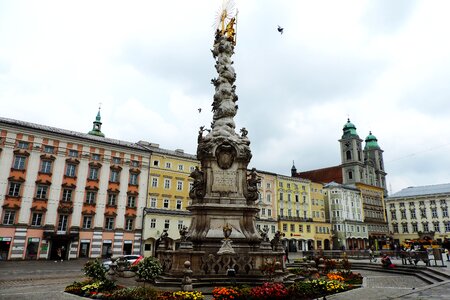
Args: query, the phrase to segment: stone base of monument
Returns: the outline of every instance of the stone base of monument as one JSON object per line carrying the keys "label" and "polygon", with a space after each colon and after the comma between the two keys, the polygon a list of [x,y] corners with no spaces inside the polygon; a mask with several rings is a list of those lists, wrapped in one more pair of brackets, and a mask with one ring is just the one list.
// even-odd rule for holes
{"label": "stone base of monument", "polygon": [[[269,251],[265,250],[259,251],[251,251],[239,253],[239,248],[233,247],[234,253],[226,253],[218,254],[219,251],[211,252],[181,249],[177,250],[165,250],[157,251],[157,255],[162,265],[164,271],[164,275],[158,278],[155,284],[158,286],[180,286],[185,272],[185,262],[190,261],[191,277],[193,287],[225,285],[229,285],[231,281],[236,284],[259,285],[269,279],[261,272],[261,268],[266,262],[275,260],[280,263],[280,269],[278,271],[279,282],[289,277],[283,259],[284,251]],[[230,270],[234,270],[231,279]]]}

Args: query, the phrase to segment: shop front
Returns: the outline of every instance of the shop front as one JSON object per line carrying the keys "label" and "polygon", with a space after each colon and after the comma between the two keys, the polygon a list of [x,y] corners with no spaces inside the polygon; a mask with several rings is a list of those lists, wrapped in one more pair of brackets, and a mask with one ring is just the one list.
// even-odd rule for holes
{"label": "shop front", "polygon": [[91,240],[89,239],[81,239],[80,241],[80,245],[78,257],[81,258],[88,258],[90,255]]}
{"label": "shop front", "polygon": [[47,240],[50,245],[49,248],[50,250],[47,259],[54,260],[67,260],[69,256],[69,251],[72,242],[77,242],[79,239],[79,233],[60,234],[53,232],[44,232],[44,236],[43,238]]}
{"label": "shop front", "polygon": [[12,237],[0,237],[0,261],[3,260],[7,260],[10,251],[11,245]]}
{"label": "shop front", "polygon": [[27,241],[26,251],[25,255],[25,259],[30,260],[34,260],[38,259],[38,253],[40,241],[40,238],[38,237],[29,237]]}

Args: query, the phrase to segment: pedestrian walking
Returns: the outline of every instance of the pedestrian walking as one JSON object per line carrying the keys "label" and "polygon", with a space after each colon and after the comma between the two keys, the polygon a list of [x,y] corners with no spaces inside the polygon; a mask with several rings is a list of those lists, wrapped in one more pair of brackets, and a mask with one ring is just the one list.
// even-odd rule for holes
{"label": "pedestrian walking", "polygon": [[[56,252],[57,256],[57,259],[61,261],[61,262],[63,261],[62,256],[62,250],[61,248],[57,248]],[[56,260],[55,262],[57,262]]]}
{"label": "pedestrian walking", "polygon": [[368,248],[368,249],[370,261],[370,263],[373,263],[377,261],[377,258],[376,260],[373,247],[374,246]]}
{"label": "pedestrian walking", "polygon": [[288,249],[286,246],[285,251],[285,260],[288,264],[289,263],[289,259],[288,252],[289,254]]}

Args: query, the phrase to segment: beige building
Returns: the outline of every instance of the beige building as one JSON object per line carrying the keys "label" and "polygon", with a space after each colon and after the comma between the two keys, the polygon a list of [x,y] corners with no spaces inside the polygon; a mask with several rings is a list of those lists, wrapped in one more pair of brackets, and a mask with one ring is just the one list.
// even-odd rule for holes
{"label": "beige building", "polygon": [[386,198],[387,214],[389,225],[389,229],[395,242],[401,244],[410,239],[428,239],[440,242],[450,238],[450,221],[448,207],[450,204],[450,184],[439,184],[437,185],[410,187],[406,188]]}
{"label": "beige building", "polygon": [[259,176],[261,176],[261,181],[258,185],[259,198],[257,202],[259,209],[259,213],[256,218],[256,226],[258,230],[264,230],[266,227],[268,231],[268,236],[271,240],[278,229],[277,216],[276,185],[277,183],[276,178],[277,174],[262,171],[258,171]]}

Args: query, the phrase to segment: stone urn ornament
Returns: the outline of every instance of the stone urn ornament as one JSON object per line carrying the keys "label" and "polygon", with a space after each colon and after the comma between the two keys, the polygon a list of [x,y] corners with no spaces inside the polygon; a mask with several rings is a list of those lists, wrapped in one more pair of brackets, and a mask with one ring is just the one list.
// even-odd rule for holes
{"label": "stone urn ornament", "polygon": [[222,241],[222,245],[217,253],[219,255],[232,255],[236,254],[236,253],[231,244],[232,242],[230,238],[232,231],[232,227],[227,223],[223,228],[224,239]]}

